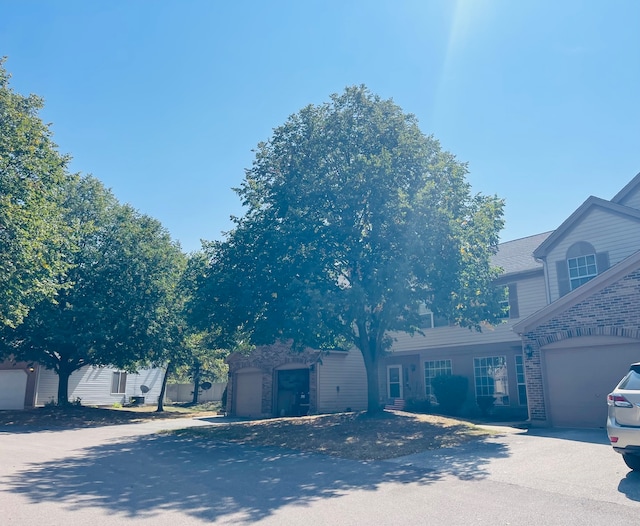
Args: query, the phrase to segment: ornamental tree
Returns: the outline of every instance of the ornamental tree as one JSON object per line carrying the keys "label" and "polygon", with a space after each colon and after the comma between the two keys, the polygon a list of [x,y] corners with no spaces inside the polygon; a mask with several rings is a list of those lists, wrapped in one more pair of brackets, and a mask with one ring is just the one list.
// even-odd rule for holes
{"label": "ornamental tree", "polygon": [[268,344],[278,340],[293,341],[294,347],[331,348],[357,348],[362,354],[367,373],[369,413],[381,410],[377,369],[381,358],[390,350],[394,331],[417,332],[420,312],[424,306],[454,324],[479,329],[484,322],[495,323],[502,315],[500,304],[504,293],[491,286],[498,270],[490,267],[489,259],[497,246],[503,211],[503,201],[495,196],[471,195],[466,165],[441,148],[437,140],[422,133],[414,116],[405,112],[391,100],[383,100],[363,86],[350,87],[324,104],[306,106],[274,131],[270,139],[258,145],[254,162],[237,192],[246,210],[245,216],[232,218],[235,226],[222,241],[204,245],[210,262],[193,309],[202,326],[214,323],[224,328],[229,338],[253,344]]}

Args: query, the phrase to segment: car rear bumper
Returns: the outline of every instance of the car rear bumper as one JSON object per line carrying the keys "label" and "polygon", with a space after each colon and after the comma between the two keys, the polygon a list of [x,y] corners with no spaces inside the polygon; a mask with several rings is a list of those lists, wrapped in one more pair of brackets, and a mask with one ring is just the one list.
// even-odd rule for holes
{"label": "car rear bumper", "polygon": [[607,432],[612,446],[615,451],[619,453],[630,453],[640,455],[640,427],[634,427],[622,426],[609,417],[607,424]]}

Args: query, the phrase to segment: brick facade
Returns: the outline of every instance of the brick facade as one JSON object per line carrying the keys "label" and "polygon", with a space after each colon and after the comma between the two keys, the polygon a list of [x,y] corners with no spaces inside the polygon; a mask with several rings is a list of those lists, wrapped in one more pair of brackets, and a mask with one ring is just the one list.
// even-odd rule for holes
{"label": "brick facade", "polygon": [[613,336],[634,339],[640,343],[640,269],[636,269],[612,284],[596,292],[587,298],[541,324],[523,335],[523,342],[530,421],[545,422],[548,418],[545,407],[545,394],[543,388],[543,374],[540,353],[540,349],[552,343],[573,338],[589,336]]}

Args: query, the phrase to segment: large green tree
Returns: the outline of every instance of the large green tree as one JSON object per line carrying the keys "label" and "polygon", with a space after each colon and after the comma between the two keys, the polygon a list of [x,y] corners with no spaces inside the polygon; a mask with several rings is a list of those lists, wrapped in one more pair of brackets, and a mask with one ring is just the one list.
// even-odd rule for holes
{"label": "large green tree", "polygon": [[30,308],[44,297],[52,297],[59,287],[58,277],[67,269],[67,257],[71,248],[69,233],[62,217],[60,205],[68,158],[59,154],[53,141],[49,126],[44,124],[37,114],[43,104],[41,99],[33,95],[25,97],[13,91],[9,85],[9,75],[3,66],[4,60],[0,58],[0,325],[15,326],[20,323]]}
{"label": "large green tree", "polygon": [[226,381],[226,377],[228,368],[224,362],[228,352],[226,348],[220,346],[222,342],[220,329],[216,325],[211,325],[203,329],[192,323],[193,315],[192,309],[194,305],[193,300],[196,296],[203,278],[207,273],[208,263],[205,251],[200,251],[189,254],[187,265],[181,279],[178,289],[181,302],[181,313],[183,326],[182,335],[182,345],[171,356],[172,374],[173,380],[194,384],[192,404],[198,403],[199,397],[199,387],[202,382]]}
{"label": "large green tree", "polygon": [[68,379],[72,372],[86,365],[110,365],[133,371],[142,364],[166,363],[168,352],[179,338],[173,305],[173,295],[184,265],[184,255],[158,221],[139,213],[127,205],[121,205],[99,181],[91,177],[74,177],[69,180],[65,194],[66,220],[76,234],[78,249],[70,255],[71,267],[62,281],[61,289],[53,300],[43,300],[33,307],[20,325],[14,329],[6,328],[3,332],[5,347],[18,359],[33,360],[55,371],[59,376],[58,404],[68,403]]}
{"label": "large green tree", "polygon": [[240,334],[253,344],[267,344],[277,340],[293,341],[295,346],[326,347],[357,347],[363,355],[368,381],[368,411],[379,411],[378,363],[391,347],[393,331],[418,331],[420,308],[424,305],[452,323],[479,329],[484,322],[495,322],[502,314],[499,303],[504,294],[491,285],[498,272],[488,264],[501,231],[503,202],[498,197],[471,195],[466,166],[441,148],[437,140],[422,133],[414,116],[403,112],[392,100],[383,100],[363,86],[347,88],[343,94],[332,96],[329,103],[307,106],[275,130],[269,141],[259,144],[254,162],[237,192],[247,210],[222,242],[207,245],[210,266],[199,295],[200,321],[223,325],[231,337]]}

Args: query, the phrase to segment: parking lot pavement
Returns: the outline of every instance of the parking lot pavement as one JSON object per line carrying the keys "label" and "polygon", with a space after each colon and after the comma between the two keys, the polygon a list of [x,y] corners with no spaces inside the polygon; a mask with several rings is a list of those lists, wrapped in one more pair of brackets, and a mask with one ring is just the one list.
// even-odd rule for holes
{"label": "parking lot pavement", "polygon": [[395,463],[432,470],[454,477],[469,480],[481,480],[485,479],[580,498],[592,498],[624,504],[637,504],[640,499],[640,475],[629,471],[619,454],[615,453],[611,447],[604,429],[534,429],[528,430],[487,426],[498,434],[483,442],[471,443],[458,447],[424,452],[391,460]]}
{"label": "parking lot pavement", "polygon": [[616,521],[634,525],[640,513],[640,475],[630,472],[608,444],[603,430],[521,430],[495,427],[496,435],[485,441],[379,462],[360,462],[270,448],[247,447],[155,432],[187,426],[212,425],[210,420],[193,419],[63,431],[16,434],[0,433],[0,524],[15,526],[80,526],[90,525],[187,526],[206,524],[321,525],[346,525],[447,524],[451,526],[475,524],[518,525],[598,526]]}

